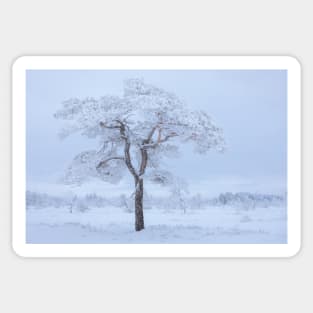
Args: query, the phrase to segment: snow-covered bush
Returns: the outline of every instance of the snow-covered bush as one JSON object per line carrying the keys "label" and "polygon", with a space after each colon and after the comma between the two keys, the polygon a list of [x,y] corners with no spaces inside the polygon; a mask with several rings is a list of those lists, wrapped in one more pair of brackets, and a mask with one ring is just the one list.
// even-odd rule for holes
{"label": "snow-covered bush", "polygon": [[127,196],[124,194],[122,194],[119,198],[117,202],[117,206],[120,207],[122,207],[125,211],[125,212],[129,213],[133,213],[134,212],[134,208],[133,201],[131,198],[132,197]]}
{"label": "snow-covered bush", "polygon": [[173,206],[174,209],[182,210],[185,214],[186,213],[187,207],[187,202],[186,200],[188,192],[188,186],[186,182],[182,179],[178,177],[176,177],[173,181],[173,182],[170,189],[171,195],[171,202]]}
{"label": "snow-covered bush", "polygon": [[77,209],[75,210],[82,213],[87,211],[91,209],[83,202],[78,202],[75,209]]}
{"label": "snow-covered bush", "polygon": [[189,198],[189,206],[190,208],[199,210],[204,209],[208,206],[209,202],[209,200],[200,194],[198,193]]}

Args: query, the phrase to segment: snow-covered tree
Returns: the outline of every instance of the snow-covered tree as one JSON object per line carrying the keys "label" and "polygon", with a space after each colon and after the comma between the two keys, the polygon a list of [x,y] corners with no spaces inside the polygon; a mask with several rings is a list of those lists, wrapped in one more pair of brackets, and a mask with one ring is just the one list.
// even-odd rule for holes
{"label": "snow-covered tree", "polygon": [[171,202],[173,206],[175,209],[179,209],[186,213],[187,208],[186,197],[188,193],[188,186],[186,182],[182,179],[178,177],[175,177],[173,181],[171,188],[170,186],[171,198]]}
{"label": "snow-covered tree", "polygon": [[124,208],[126,212],[131,213],[133,211],[132,208],[132,203],[130,203],[130,197],[128,197],[124,194],[122,194],[121,196],[120,194],[119,201],[119,206]]}
{"label": "snow-covered tree", "polygon": [[71,99],[63,102],[63,108],[56,113],[55,117],[67,121],[60,134],[63,138],[74,133],[79,133],[90,138],[98,138],[100,142],[99,150],[85,151],[75,157],[66,174],[66,181],[70,183],[80,182],[91,176],[95,176],[112,183],[119,182],[127,171],[133,176],[135,188],[135,228],[137,232],[144,228],[143,204],[144,184],[145,179],[164,185],[170,184],[172,180],[171,173],[162,168],[162,158],[177,155],[179,144],[191,142],[194,144],[195,152],[204,153],[212,149],[223,150],[223,137],[221,129],[216,126],[206,112],[189,110],[185,104],[175,95],[164,90],[145,83],[140,79],[129,79],[124,82],[124,93],[122,97],[114,96],[104,96],[99,99],[90,98],[80,99]]}

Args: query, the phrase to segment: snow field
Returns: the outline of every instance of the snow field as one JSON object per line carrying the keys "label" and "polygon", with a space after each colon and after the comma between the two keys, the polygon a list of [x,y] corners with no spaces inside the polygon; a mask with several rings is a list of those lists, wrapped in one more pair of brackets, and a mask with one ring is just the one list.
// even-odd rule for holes
{"label": "snow field", "polygon": [[139,232],[134,231],[134,213],[128,210],[116,207],[92,208],[83,212],[75,211],[71,214],[67,206],[57,208],[51,207],[40,209],[30,207],[27,211],[27,243],[137,243],[183,243],[209,243],[213,244],[226,243],[287,243],[287,223],[285,207],[260,207],[252,209],[235,208],[231,206],[209,206],[199,209],[187,209],[186,213],[177,209],[163,210],[155,207],[145,210],[145,229]]}

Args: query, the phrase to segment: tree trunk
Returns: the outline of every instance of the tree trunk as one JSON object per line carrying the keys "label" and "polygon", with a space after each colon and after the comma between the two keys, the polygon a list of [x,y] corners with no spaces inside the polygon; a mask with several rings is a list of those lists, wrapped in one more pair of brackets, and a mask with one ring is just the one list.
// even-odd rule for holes
{"label": "tree trunk", "polygon": [[143,179],[140,178],[135,181],[136,186],[135,199],[135,230],[138,231],[144,229],[144,225],[143,206]]}

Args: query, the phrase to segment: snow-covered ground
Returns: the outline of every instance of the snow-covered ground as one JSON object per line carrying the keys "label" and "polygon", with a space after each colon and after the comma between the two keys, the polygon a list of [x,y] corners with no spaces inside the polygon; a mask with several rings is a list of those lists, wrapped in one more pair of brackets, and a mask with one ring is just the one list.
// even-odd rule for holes
{"label": "snow-covered ground", "polygon": [[84,212],[74,211],[70,213],[68,207],[28,208],[27,213],[27,243],[261,243],[287,243],[287,228],[286,208],[281,206],[273,207],[260,207],[251,209],[237,208],[230,206],[207,206],[200,209],[187,209],[186,213],[180,210],[163,210],[155,207],[145,210],[145,230],[135,233],[134,226],[134,213],[118,207],[92,208]]}

